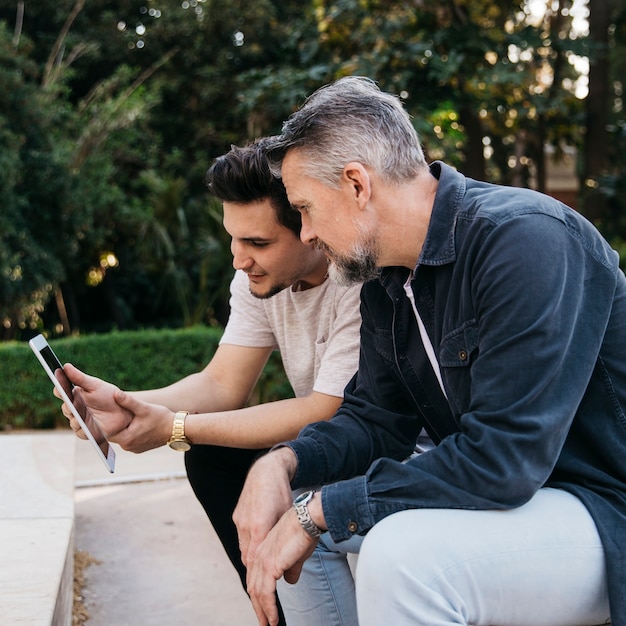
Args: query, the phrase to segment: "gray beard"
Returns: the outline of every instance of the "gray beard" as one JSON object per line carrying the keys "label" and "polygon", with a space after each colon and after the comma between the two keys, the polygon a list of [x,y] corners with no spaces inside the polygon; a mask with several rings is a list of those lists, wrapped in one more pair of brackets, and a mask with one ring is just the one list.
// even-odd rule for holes
{"label": "gray beard", "polygon": [[349,286],[378,278],[380,270],[376,263],[376,255],[373,249],[374,245],[371,241],[364,244],[357,244],[351,255],[347,256],[330,255],[329,273],[329,277],[336,283],[343,286]]}

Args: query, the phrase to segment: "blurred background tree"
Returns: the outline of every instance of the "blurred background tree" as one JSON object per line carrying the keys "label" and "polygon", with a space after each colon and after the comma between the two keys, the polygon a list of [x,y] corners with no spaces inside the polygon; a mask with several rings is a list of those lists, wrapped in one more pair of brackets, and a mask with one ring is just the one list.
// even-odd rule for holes
{"label": "blurred background tree", "polygon": [[580,193],[565,198],[598,225],[620,251],[626,251],[626,138],[622,94],[625,76],[626,8],[616,0],[404,0],[99,0],[0,0],[0,177],[3,200],[0,223],[0,317],[4,339],[26,338],[42,327],[55,334],[128,328],[223,324],[227,314],[228,284],[232,272],[228,238],[221,227],[220,206],[209,198],[202,179],[212,160],[231,146],[280,130],[281,122],[317,87],[346,74],[368,75],[404,100],[430,159],[443,159],[470,176],[549,192],[549,168],[573,157]]}

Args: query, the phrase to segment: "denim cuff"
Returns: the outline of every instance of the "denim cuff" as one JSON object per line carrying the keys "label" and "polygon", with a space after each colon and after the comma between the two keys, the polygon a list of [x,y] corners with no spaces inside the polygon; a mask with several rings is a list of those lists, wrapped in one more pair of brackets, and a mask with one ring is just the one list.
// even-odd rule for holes
{"label": "denim cuff", "polygon": [[297,459],[297,466],[295,475],[291,482],[292,489],[296,489],[323,484],[325,476],[326,462],[323,446],[313,438],[306,438],[306,441],[300,439],[291,441],[280,445],[292,449]]}
{"label": "denim cuff", "polygon": [[324,486],[322,490],[322,505],[326,524],[333,540],[337,542],[344,541],[355,535],[363,535],[374,525],[375,521],[370,509],[367,488],[367,476],[359,476],[355,478]]}

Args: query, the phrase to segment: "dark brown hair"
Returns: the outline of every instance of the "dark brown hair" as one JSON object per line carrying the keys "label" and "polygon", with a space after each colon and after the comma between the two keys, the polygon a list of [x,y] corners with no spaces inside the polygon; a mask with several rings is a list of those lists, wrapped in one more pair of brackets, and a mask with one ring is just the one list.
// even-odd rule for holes
{"label": "dark brown hair", "polygon": [[301,218],[299,212],[291,208],[283,183],[271,173],[267,158],[267,150],[274,138],[264,138],[244,147],[232,146],[229,152],[217,158],[211,166],[206,175],[206,183],[211,194],[223,202],[231,202],[245,204],[268,199],[274,209],[278,223],[289,229],[299,236],[301,228]]}

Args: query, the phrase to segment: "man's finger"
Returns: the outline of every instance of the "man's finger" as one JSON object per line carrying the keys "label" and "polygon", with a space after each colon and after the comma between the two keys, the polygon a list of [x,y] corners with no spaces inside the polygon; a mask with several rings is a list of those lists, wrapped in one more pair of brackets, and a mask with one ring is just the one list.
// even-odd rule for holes
{"label": "man's finger", "polygon": [[70,363],[66,363],[63,367],[65,373],[72,383],[76,386],[81,387],[87,392],[93,391],[97,384],[101,382],[99,379],[88,375],[77,368]]}
{"label": "man's finger", "polygon": [[251,602],[258,621],[260,626],[267,626],[268,621],[262,608],[260,604],[256,600],[255,598],[251,596]]}
{"label": "man's finger", "polygon": [[245,538],[240,535],[239,543],[239,547],[241,554],[241,558],[242,562],[247,568],[251,567],[251,563],[248,558],[249,546],[249,541]]}
{"label": "man's finger", "polygon": [[64,401],[61,405],[61,411],[65,418],[67,418],[70,427],[74,432],[78,436],[83,439],[87,438],[83,432],[81,427],[79,423],[74,416],[74,415],[68,405]]}
{"label": "man's finger", "polygon": [[133,414],[137,414],[146,405],[144,403],[133,396],[133,395],[122,390],[116,389],[114,394],[114,398],[118,405]]}
{"label": "man's finger", "polygon": [[61,405],[61,411],[65,417],[69,420],[73,419],[73,415],[70,409],[67,404],[64,401]]}
{"label": "man's finger", "polygon": [[81,439],[88,439],[82,428],[80,424],[73,415],[74,414],[70,414],[65,416],[69,419],[68,420],[70,427],[77,436]]}
{"label": "man's finger", "polygon": [[[276,605],[275,580],[270,576],[263,576],[262,572],[257,568],[253,568],[248,577],[248,589],[254,610],[260,625],[261,626],[276,626],[278,623],[278,610]],[[267,581],[271,581],[271,588],[264,590],[258,587],[267,587]]]}
{"label": "man's finger", "polygon": [[303,565],[303,562],[298,562],[284,572],[284,580],[291,584],[295,584],[299,580]]}

